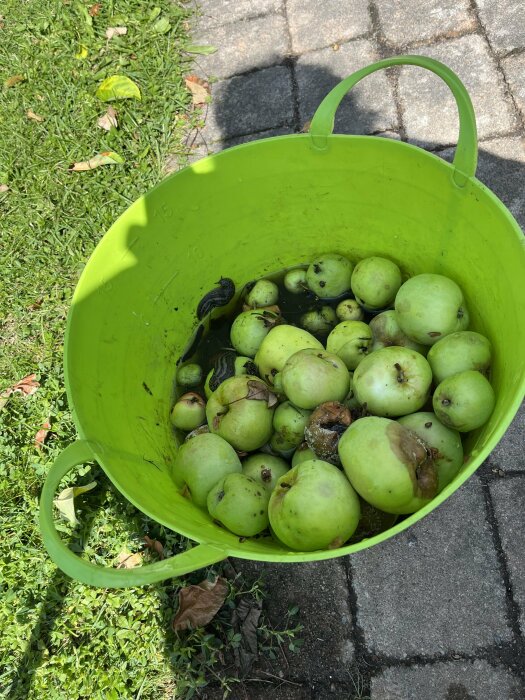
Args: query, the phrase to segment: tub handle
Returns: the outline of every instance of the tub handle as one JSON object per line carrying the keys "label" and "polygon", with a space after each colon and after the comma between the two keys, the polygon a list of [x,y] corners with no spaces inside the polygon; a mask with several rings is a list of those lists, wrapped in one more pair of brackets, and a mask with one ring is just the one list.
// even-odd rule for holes
{"label": "tub handle", "polygon": [[469,178],[475,175],[477,163],[477,133],[475,115],[470,97],[464,85],[456,74],[446,65],[429,57],[413,55],[393,57],[381,60],[357,71],[342,81],[331,90],[318,107],[311,122],[309,131],[314,149],[324,151],[328,146],[328,136],[333,133],[335,113],[343,97],[362,79],[380,69],[398,65],[413,65],[428,69],[440,77],[452,91],[458,108],[460,125],[458,141],[453,162],[454,170],[453,178],[456,185],[463,187]]}
{"label": "tub handle", "polygon": [[58,457],[52,466],[46,478],[40,498],[39,523],[44,544],[51,558],[62,571],[72,578],[93,586],[108,588],[120,588],[145,585],[182,575],[223,560],[227,556],[224,550],[205,544],[200,544],[187,551],[162,561],[147,565],[130,569],[119,569],[95,565],[80,558],[64,544],[57,531],[54,524],[53,502],[55,494],[61,480],[73,467],[94,459],[94,449],[88,441],[80,440],[68,446]]}

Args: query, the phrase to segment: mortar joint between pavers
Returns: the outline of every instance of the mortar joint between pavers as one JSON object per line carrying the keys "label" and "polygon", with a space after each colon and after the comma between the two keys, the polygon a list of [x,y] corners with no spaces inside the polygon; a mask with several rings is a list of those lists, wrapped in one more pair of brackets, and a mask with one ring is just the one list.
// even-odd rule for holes
{"label": "mortar joint between pavers", "polygon": [[488,52],[492,59],[497,71],[501,77],[503,82],[504,90],[505,95],[510,99],[514,109],[514,116],[522,134],[525,133],[525,118],[518,106],[513,93],[502,66],[501,61],[497,53],[493,48],[486,29],[481,19],[476,0],[469,0],[470,5],[470,9],[474,16],[478,25],[479,33],[487,44]]}
{"label": "mortar joint between pavers", "polygon": [[[380,58],[387,58],[400,52],[388,42],[384,34],[381,23],[377,6],[375,0],[369,0],[368,9],[372,31],[372,39],[377,47]],[[399,76],[399,68],[386,70],[387,78],[391,85],[396,112],[397,125],[395,130],[399,133],[401,140],[407,142],[407,133],[404,121],[404,116],[402,102],[400,97],[398,80]]]}
{"label": "mortar joint between pavers", "polygon": [[282,6],[285,20],[288,43],[290,50],[290,55],[282,62],[289,67],[292,87],[292,100],[294,124],[294,130],[296,133],[301,131],[300,109],[299,90],[296,72],[296,68],[297,56],[292,53],[293,44],[288,14],[287,0],[282,0]]}
{"label": "mortar joint between pavers", "polygon": [[506,612],[507,621],[514,636],[516,648],[516,652],[522,662],[520,675],[525,680],[525,647],[525,641],[520,626],[519,618],[520,614],[519,604],[515,601],[513,586],[510,576],[507,558],[503,545],[498,522],[488,482],[483,476],[478,476],[481,482],[485,502],[486,514],[486,520],[489,526],[505,592]]}

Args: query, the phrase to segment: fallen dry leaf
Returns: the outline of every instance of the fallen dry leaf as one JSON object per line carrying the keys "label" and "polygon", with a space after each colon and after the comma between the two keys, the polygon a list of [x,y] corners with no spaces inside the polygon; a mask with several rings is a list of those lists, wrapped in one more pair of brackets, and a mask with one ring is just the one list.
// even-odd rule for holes
{"label": "fallen dry leaf", "polygon": [[254,599],[241,598],[237,608],[234,609],[231,620],[233,629],[241,636],[240,644],[234,648],[235,665],[239,670],[242,677],[246,676],[251,669],[254,662],[258,656],[258,651],[257,630],[260,617],[262,613],[262,601],[258,601]]}
{"label": "fallen dry leaf", "polygon": [[89,8],[88,12],[91,17],[98,15],[100,11],[102,6],[101,3],[95,3]]}
{"label": "fallen dry leaf", "polygon": [[0,193],[8,192],[9,188],[8,186],[4,184],[0,184]]}
{"label": "fallen dry leaf", "polygon": [[113,127],[118,129],[118,123],[116,117],[117,113],[115,109],[109,106],[106,113],[97,120],[97,125],[104,130],[109,131]]}
{"label": "fallen dry leaf", "polygon": [[250,380],[247,382],[248,392],[245,398],[249,400],[255,400],[266,401],[269,408],[273,407],[278,401],[277,396],[272,392],[271,392],[266,384],[260,380]]}
{"label": "fallen dry leaf", "polygon": [[205,80],[193,75],[185,77],[185,84],[192,94],[192,101],[194,105],[200,105],[206,103],[208,97],[211,93],[209,83]]}
{"label": "fallen dry leaf", "polygon": [[118,563],[117,568],[121,569],[122,568],[129,569],[134,568],[142,564],[142,555],[139,553],[131,554],[130,552],[122,551],[118,556]]}
{"label": "fallen dry leaf", "polygon": [[26,396],[30,395],[36,392],[36,391],[40,385],[38,381],[36,381],[36,374],[30,374],[25,377],[18,382],[14,385],[4,390],[0,395],[2,397],[7,397],[13,393],[21,393]]}
{"label": "fallen dry leaf", "polygon": [[39,298],[34,302],[27,307],[28,311],[33,311],[39,309],[41,306],[44,300],[43,298]]}
{"label": "fallen dry leaf", "polygon": [[118,26],[120,27],[108,27],[105,33],[106,36],[108,40],[110,40],[115,36],[122,36],[127,34],[127,27],[123,26]]}
{"label": "fallen dry leaf", "polygon": [[4,83],[4,87],[9,88],[10,88],[26,80],[25,76],[18,74],[20,75],[15,75],[8,78]]}
{"label": "fallen dry leaf", "polygon": [[104,152],[86,161],[73,163],[69,168],[69,171],[74,172],[79,172],[92,170],[100,166],[104,165],[119,164],[124,162],[123,158],[114,152]]}
{"label": "fallen dry leaf", "polygon": [[50,422],[50,418],[44,421],[40,430],[36,433],[34,442],[36,447],[40,449],[42,448],[44,444],[49,432],[51,427]]}
{"label": "fallen dry leaf", "polygon": [[30,109],[29,108],[26,114],[28,118],[35,121],[40,123],[44,121],[43,117],[37,114],[32,110]]}
{"label": "fallen dry leaf", "polygon": [[301,133],[308,133],[310,129],[311,124],[311,120],[309,120],[305,122],[301,129]]}
{"label": "fallen dry leaf", "polygon": [[206,580],[197,585],[190,585],[182,589],[179,593],[179,608],[173,620],[172,625],[175,632],[204,626],[212,620],[222,606],[228,594],[228,585],[225,579],[219,577],[213,582]]}
{"label": "fallen dry leaf", "polygon": [[147,535],[143,537],[147,548],[156,551],[160,559],[164,559],[165,558],[163,545],[156,539],[153,540]]}

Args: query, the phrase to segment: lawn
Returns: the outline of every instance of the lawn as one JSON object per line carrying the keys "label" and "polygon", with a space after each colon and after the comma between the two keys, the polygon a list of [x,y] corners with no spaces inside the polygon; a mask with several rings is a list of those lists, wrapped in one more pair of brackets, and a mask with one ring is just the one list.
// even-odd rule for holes
{"label": "lawn", "polygon": [[[231,623],[232,613],[241,598],[258,601],[263,594],[259,586],[231,579],[226,604],[210,626],[176,635],[171,624],[177,607],[179,587],[224,573],[221,566],[185,578],[139,589],[113,590],[91,588],[70,580],[56,569],[43,549],[37,522],[38,498],[45,475],[57,454],[76,437],[63,386],[62,355],[66,314],[78,276],[104,231],[141,194],[162,179],[168,155],[186,155],[185,137],[200,118],[183,80],[192,70],[188,30],[193,6],[176,1],[104,0],[96,4],[79,0],[4,0],[0,9],[0,329],[0,393],[27,375],[36,374],[37,390],[27,395],[16,393],[2,399],[0,411],[0,598],[0,696],[12,700],[38,699],[189,698],[209,681],[226,685],[235,672],[225,654],[241,642]],[[72,477],[76,485],[97,481],[96,489],[76,500],[78,527],[61,519],[58,526],[72,549],[103,565],[116,565],[119,555],[140,552],[144,564],[160,555],[144,547],[144,535],[160,542],[166,555],[185,549],[187,541],[153,522],[125,502],[96,465],[84,465]],[[106,100],[97,90],[104,80],[114,75],[127,76],[138,88],[141,98]],[[272,656],[273,646],[293,640],[293,632],[275,633],[262,618],[259,627],[260,642]],[[85,162],[107,151],[116,162],[78,173],[71,164]],[[118,127],[102,128],[97,124],[113,106]],[[49,422],[50,432],[35,443],[37,432]]]}

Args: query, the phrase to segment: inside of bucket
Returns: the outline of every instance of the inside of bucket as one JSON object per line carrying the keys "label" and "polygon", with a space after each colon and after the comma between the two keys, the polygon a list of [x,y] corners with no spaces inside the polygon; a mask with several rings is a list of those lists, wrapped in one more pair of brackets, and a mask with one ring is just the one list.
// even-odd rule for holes
{"label": "inside of bucket", "polygon": [[[242,146],[207,159],[171,177],[133,205],[114,225],[95,251],[78,286],[70,316],[66,352],[68,390],[80,433],[99,445],[99,458],[109,476],[132,502],[155,519],[195,539],[234,544],[239,540],[214,524],[209,516],[181,496],[170,475],[178,443],[170,422],[177,362],[200,327],[196,314],[197,302],[224,277],[232,278],[239,289],[250,280],[307,262],[323,252],[338,252],[355,261],[370,255],[383,255],[395,261],[407,276],[427,271],[448,275],[462,286],[471,316],[470,328],[487,335],[495,347],[492,377],[498,404],[489,422],[465,440],[465,469],[482,459],[500,436],[518,402],[523,373],[518,357],[508,347],[522,347],[525,339],[518,308],[524,309],[523,258],[512,219],[489,192],[473,182],[463,192],[451,184],[451,165],[407,145],[368,137],[334,137],[332,150],[321,156],[310,149],[307,137],[295,135]],[[253,543],[254,549],[284,550],[268,540]]]}

